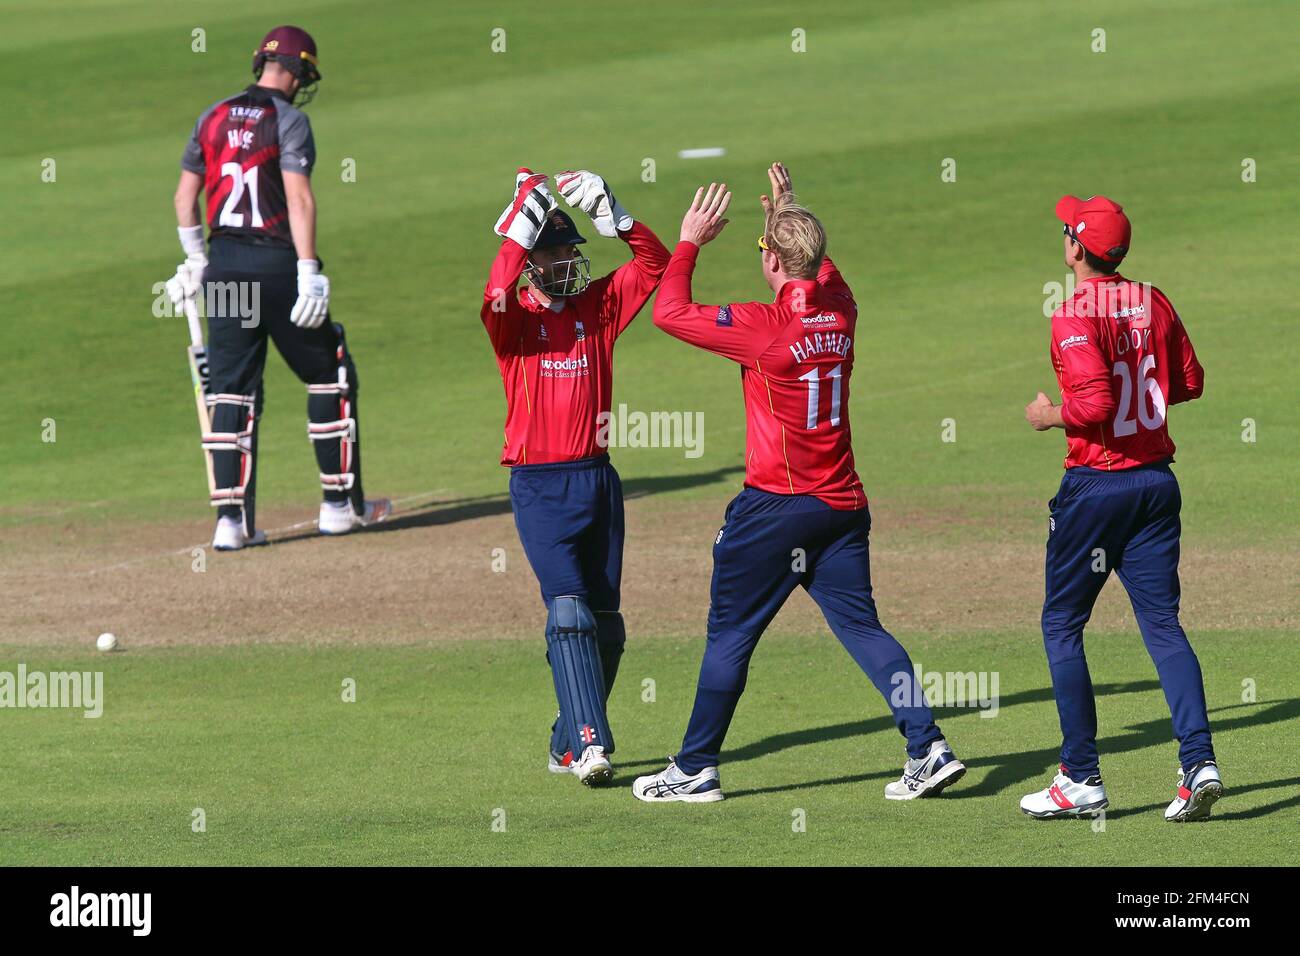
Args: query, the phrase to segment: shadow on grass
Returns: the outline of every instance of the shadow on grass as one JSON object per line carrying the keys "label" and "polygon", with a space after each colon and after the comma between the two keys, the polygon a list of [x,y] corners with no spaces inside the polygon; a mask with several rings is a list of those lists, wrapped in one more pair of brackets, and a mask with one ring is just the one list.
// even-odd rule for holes
{"label": "shadow on grass", "polygon": [[[1300,806],[1300,777],[1289,778],[1240,786],[1233,786],[1230,779],[1225,780],[1224,796],[1215,805],[1213,815],[1202,823],[1218,823],[1223,821],[1252,819]],[[1224,812],[1225,805],[1240,795],[1283,787],[1293,788],[1295,792],[1291,796],[1249,809]],[[1166,802],[1134,807],[1127,807],[1106,811],[1106,819],[1114,819],[1166,810]]]}
{"label": "shadow on grass", "polygon": [[[500,493],[424,503],[401,511],[388,520],[363,530],[367,535],[437,526],[511,513],[512,509],[508,494]],[[736,465],[693,474],[657,476],[630,479],[623,482],[624,500],[632,500],[659,494],[719,483],[744,471],[743,466]],[[318,531],[312,526],[277,537],[268,544],[275,546],[318,537]]]}
{"label": "shadow on grass", "polygon": [[[990,768],[982,780],[973,786],[959,785],[945,792],[943,799],[950,801],[992,796],[1015,790],[1016,786],[1043,776],[1060,758],[1056,747],[979,757],[959,754],[970,770]],[[775,735],[723,754],[722,763],[737,762],[778,753],[788,748],[844,739],[875,732],[897,733],[891,718],[884,717]],[[1260,727],[1300,717],[1300,699],[1233,705],[1210,710],[1213,732]],[[1104,756],[1168,745],[1172,742],[1169,718],[1161,718],[1125,728],[1125,732],[1100,739],[1098,748]],[[727,792],[729,798],[894,779],[898,772],[891,769],[768,787]],[[1250,819],[1300,806],[1300,793],[1248,810],[1221,812],[1211,819]],[[1096,685],[1094,692],[1099,697],[1158,690],[1160,686],[1156,680]],[[1040,688],[1001,698],[1001,708],[1053,700],[1051,688]],[[1300,784],[1300,778],[1233,788],[1228,780],[1226,800],[1235,794]],[[1164,804],[1107,811],[1110,819],[1163,808]],[[1171,794],[1173,787],[1172,767],[1176,761],[1171,753]],[[624,764],[628,768],[645,764]],[[1252,713],[1231,713],[1246,710]]]}

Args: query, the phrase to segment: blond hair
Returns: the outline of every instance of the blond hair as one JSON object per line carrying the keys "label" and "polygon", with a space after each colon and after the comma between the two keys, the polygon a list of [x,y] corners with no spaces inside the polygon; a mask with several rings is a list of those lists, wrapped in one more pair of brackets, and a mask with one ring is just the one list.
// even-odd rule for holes
{"label": "blond hair", "polygon": [[825,255],[827,241],[824,227],[814,214],[805,207],[796,203],[790,194],[785,194],[768,217],[765,232],[766,243],[778,259],[784,272],[791,277],[805,279],[815,278]]}

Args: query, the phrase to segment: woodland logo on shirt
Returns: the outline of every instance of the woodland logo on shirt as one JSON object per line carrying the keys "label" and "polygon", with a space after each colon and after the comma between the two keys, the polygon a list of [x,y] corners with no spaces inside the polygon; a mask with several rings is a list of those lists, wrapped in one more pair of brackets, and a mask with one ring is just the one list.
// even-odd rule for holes
{"label": "woodland logo on shirt", "polygon": [[1146,311],[1144,304],[1139,303],[1137,305],[1116,310],[1110,313],[1110,318],[1122,321],[1136,321],[1145,317]]}
{"label": "woodland logo on shirt", "polygon": [[1088,344],[1088,336],[1084,334],[1070,336],[1062,340],[1059,344],[1059,348],[1063,351],[1071,347]]}
{"label": "woodland logo on shirt", "polygon": [[584,370],[588,368],[588,359],[585,354],[579,357],[567,357],[561,360],[547,359],[541,359],[540,364],[542,369],[550,371],[567,371]]}

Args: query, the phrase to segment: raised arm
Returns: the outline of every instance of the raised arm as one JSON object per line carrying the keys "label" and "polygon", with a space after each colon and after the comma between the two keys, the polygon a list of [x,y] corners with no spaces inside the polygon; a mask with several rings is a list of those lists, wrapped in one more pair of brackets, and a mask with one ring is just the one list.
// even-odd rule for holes
{"label": "raised arm", "polygon": [[693,241],[681,240],[672,254],[665,272],[653,312],[653,321],[656,326],[670,335],[697,347],[711,349],[715,347],[717,336],[713,330],[729,321],[729,312],[725,306],[709,305],[693,302],[691,280],[700,249]]}
{"label": "raised arm", "polygon": [[730,313],[726,306],[712,306],[696,303],[692,300],[691,279],[701,246],[715,238],[728,223],[723,215],[732,197],[726,186],[710,184],[706,195],[703,187],[698,188],[691,205],[683,219],[679,241],[668,263],[654,308],[653,319],[656,326],[671,335],[695,346],[715,351],[718,343],[714,330],[730,323]]}
{"label": "raised arm", "polygon": [[513,298],[529,252],[512,239],[506,238],[502,242],[492,263],[484,290],[480,316],[495,349],[498,353],[513,340],[517,333],[514,321]]}
{"label": "raised arm", "polygon": [[656,326],[676,338],[743,364],[749,364],[767,348],[773,333],[766,327],[767,311],[756,303],[710,305],[693,302],[691,281],[700,247],[715,238],[728,223],[723,217],[731,196],[724,185],[713,184],[707,192],[700,188],[683,221],[680,240],[670,259],[656,299],[653,318]]}
{"label": "raised arm", "polygon": [[[830,257],[826,255],[822,260],[816,280],[821,290],[823,298],[834,308],[843,312],[856,312],[856,306],[850,289]],[[767,220],[778,206],[795,201],[791,177],[788,169],[782,162],[772,164],[767,170],[772,193],[771,198],[766,195],[760,196],[760,203],[765,215],[765,237],[767,233]]]}
{"label": "raised arm", "polygon": [[844,312],[856,312],[856,305],[851,290],[829,256],[825,255],[823,259],[816,280],[822,291],[823,298],[830,303],[838,310]]}
{"label": "raised arm", "polygon": [[617,237],[628,243],[633,255],[633,260],[592,284],[601,298],[601,321],[614,323],[616,335],[621,333],[639,312],[661,279],[669,259],[669,252],[650,229],[632,217],[617,199],[604,178],[586,169],[559,172],[554,177],[562,198],[572,207],[589,215],[598,233],[607,238]]}
{"label": "raised arm", "polygon": [[498,353],[512,340],[516,330],[512,322],[515,290],[525,267],[528,256],[546,219],[555,207],[555,202],[545,184],[546,176],[522,167],[517,171],[514,195],[494,226],[494,232],[504,238],[489,271],[480,313],[481,318]]}
{"label": "raised arm", "polygon": [[602,312],[614,325],[616,335],[623,332],[643,307],[660,282],[668,265],[670,253],[656,235],[644,223],[634,222],[629,231],[618,234],[628,244],[633,254],[633,259],[605,277],[601,284]]}

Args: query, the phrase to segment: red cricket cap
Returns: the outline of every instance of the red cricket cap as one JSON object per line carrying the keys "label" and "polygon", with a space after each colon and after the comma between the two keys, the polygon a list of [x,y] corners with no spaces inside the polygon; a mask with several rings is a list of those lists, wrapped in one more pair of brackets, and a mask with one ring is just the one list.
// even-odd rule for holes
{"label": "red cricket cap", "polygon": [[1107,262],[1116,263],[1122,260],[1128,251],[1131,240],[1132,229],[1130,221],[1119,204],[1103,196],[1095,196],[1085,200],[1068,194],[1059,200],[1055,208],[1056,215],[1068,228],[1075,239],[1089,252]]}

